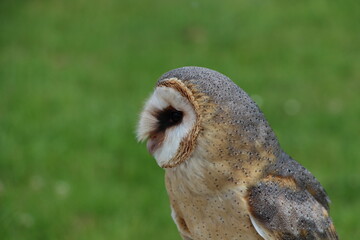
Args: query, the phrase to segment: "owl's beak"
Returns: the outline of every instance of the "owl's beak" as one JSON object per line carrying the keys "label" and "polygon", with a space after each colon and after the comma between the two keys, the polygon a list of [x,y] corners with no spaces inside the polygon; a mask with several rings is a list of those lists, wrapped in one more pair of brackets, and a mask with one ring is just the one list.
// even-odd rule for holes
{"label": "owl's beak", "polygon": [[155,135],[150,136],[148,140],[147,141],[147,148],[148,152],[152,155],[154,155],[154,153],[158,148],[159,147],[161,142],[159,138],[159,135],[158,137],[155,133]]}
{"label": "owl's beak", "polygon": [[155,141],[152,139],[148,139],[147,143],[146,147],[147,145],[147,149],[150,154],[153,155],[156,149],[157,144],[156,141]]}

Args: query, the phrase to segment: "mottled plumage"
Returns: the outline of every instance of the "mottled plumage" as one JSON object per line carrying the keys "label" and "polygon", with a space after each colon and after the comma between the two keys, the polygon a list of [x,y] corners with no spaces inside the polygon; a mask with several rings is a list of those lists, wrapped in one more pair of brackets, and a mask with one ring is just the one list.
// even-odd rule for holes
{"label": "mottled plumage", "polygon": [[169,195],[173,218],[183,239],[338,239],[331,219],[328,214],[329,208],[329,200],[323,188],[310,172],[287,155],[280,147],[276,137],[262,113],[253,100],[227,77],[213,70],[197,67],[184,67],[165,73],[157,83],[154,93],[146,103],[139,122],[138,140],[148,140],[148,148],[160,166],[165,169],[167,191]]}

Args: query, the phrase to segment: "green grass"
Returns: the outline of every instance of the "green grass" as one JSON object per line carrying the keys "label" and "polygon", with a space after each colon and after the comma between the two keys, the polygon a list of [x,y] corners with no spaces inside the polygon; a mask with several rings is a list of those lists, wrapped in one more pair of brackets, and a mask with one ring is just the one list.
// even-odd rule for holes
{"label": "green grass", "polygon": [[35,0],[21,1],[2,0],[0,4],[0,239],[108,239],[180,239],[171,218],[167,196],[163,181],[163,171],[147,153],[143,144],[137,144],[134,134],[138,114],[145,99],[151,91],[158,77],[170,69],[186,65],[197,65],[212,68],[229,76],[258,101],[286,151],[310,170],[323,184],[332,200],[331,213],[341,239],[354,239],[360,237],[360,153],[359,149],[360,119],[360,18],[358,1],[256,1],[252,0],[234,1],[170,1],[166,0],[136,1],[132,0],[76,1]]}

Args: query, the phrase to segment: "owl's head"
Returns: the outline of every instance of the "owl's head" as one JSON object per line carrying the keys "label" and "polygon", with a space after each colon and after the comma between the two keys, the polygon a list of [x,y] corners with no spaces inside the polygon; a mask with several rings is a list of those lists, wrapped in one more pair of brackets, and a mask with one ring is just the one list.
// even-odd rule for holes
{"label": "owl's head", "polygon": [[215,158],[221,158],[222,153],[226,152],[235,155],[250,147],[249,141],[260,147],[269,147],[270,152],[273,146],[277,146],[277,141],[272,131],[260,110],[247,94],[227,77],[215,71],[206,68],[196,67],[183,67],[165,73],[158,81],[154,91],[146,103],[140,117],[137,132],[138,140],[142,141],[147,140],[147,149],[154,157],[160,167],[167,168],[175,167],[190,158],[193,153],[200,151],[204,154],[209,154]]}

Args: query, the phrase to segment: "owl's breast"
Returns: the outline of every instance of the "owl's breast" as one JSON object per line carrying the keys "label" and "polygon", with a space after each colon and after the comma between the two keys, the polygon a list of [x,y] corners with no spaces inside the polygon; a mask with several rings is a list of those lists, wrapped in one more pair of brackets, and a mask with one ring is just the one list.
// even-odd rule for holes
{"label": "owl's breast", "polygon": [[[253,227],[248,216],[248,209],[244,197],[246,193],[246,187],[240,184],[235,187],[231,187],[210,193],[208,192],[201,193],[192,191],[192,187],[185,186],[183,181],[168,171],[166,177],[166,185],[173,213],[172,215],[179,230],[183,235],[194,239],[262,239]],[[194,183],[195,186],[200,183]],[[200,189],[197,185],[196,189]]]}

